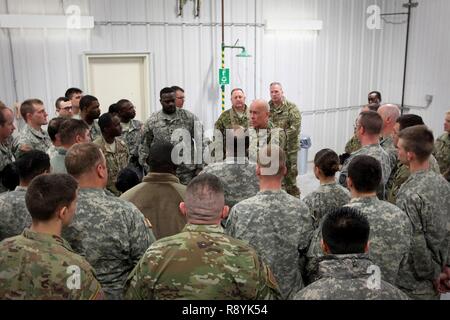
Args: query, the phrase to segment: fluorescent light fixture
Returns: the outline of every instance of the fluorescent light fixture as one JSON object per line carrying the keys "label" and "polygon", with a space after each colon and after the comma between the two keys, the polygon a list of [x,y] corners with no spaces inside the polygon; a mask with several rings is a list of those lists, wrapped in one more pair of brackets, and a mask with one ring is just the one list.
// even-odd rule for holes
{"label": "fluorescent light fixture", "polygon": [[90,29],[94,28],[94,17],[92,16],[57,15],[0,15],[0,28],[30,28],[37,29],[41,28],[58,29]]}
{"label": "fluorescent light fixture", "polygon": [[320,31],[323,27],[323,21],[321,20],[274,20],[266,20],[265,26],[265,30],[274,31]]}

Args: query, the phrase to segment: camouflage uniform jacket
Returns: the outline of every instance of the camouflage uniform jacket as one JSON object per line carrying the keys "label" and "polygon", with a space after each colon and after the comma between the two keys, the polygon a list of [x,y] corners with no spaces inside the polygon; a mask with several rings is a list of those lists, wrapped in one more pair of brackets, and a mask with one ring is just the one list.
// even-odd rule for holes
{"label": "camouflage uniform jacket", "polygon": [[413,227],[413,237],[409,257],[406,265],[399,271],[399,287],[413,297],[430,299],[439,297],[433,286],[432,281],[438,277],[444,265],[449,264],[448,253],[450,242],[450,184],[440,175],[430,170],[422,170],[411,174],[405,183],[401,187],[397,199],[397,206],[407,213]]}
{"label": "camouflage uniform jacket", "polygon": [[94,142],[97,138],[102,137],[101,130],[98,124],[98,120],[96,118],[90,126],[88,123],[89,128],[89,132],[91,141]]}
{"label": "camouflage uniform jacket", "polygon": [[445,133],[442,135],[436,140],[435,145],[435,149],[434,153],[433,153],[437,160],[440,168],[440,172],[445,176],[448,177],[450,169],[450,135],[449,133]]}
{"label": "camouflage uniform jacket", "polygon": [[[86,260],[74,252],[66,241],[60,236],[37,233],[26,228],[21,235],[6,239],[0,243],[0,286],[0,298],[5,299],[41,299],[45,300],[78,299],[82,300],[103,299],[102,289],[93,272],[92,268]],[[75,282],[71,282],[71,277],[75,270],[81,273],[78,289]],[[69,285],[75,285],[73,290]]]}
{"label": "camouflage uniform jacket", "polygon": [[360,149],[353,153],[351,155],[344,163],[339,178],[339,182],[342,186],[347,187],[346,179],[348,176],[348,167],[350,163],[353,158],[359,155],[366,155],[371,156],[380,162],[382,171],[382,180],[379,189],[377,193],[380,199],[385,199],[385,186],[389,178],[391,172],[391,168],[389,156],[378,143],[364,146]]}
{"label": "camouflage uniform jacket", "polygon": [[[7,164],[14,162],[14,156],[10,146],[7,144],[0,143],[0,173],[1,173]],[[3,185],[0,179],[0,193],[6,192],[7,190]]]}
{"label": "camouflage uniform jacket", "polygon": [[[405,264],[410,247],[411,235],[411,225],[407,216],[404,212],[395,206],[385,201],[381,201],[376,196],[364,198],[355,198],[343,207],[351,207],[356,209],[362,213],[368,220],[370,225],[370,239],[369,254],[372,261],[380,267],[382,279],[392,284],[396,284],[397,276],[401,264]],[[308,277],[309,282],[313,282],[317,280],[318,274],[318,266],[324,255],[320,243],[322,238],[321,225],[320,228],[316,229],[308,251],[308,261],[307,265]]]}
{"label": "camouflage uniform jacket", "polygon": [[356,135],[355,133],[350,140],[346,143],[345,147],[345,151],[346,153],[351,154],[354,152],[359,150],[362,146],[359,140]]}
{"label": "camouflage uniform jacket", "polygon": [[284,130],[279,128],[275,128],[272,122],[269,121],[268,128],[264,129],[263,128],[259,129],[249,128],[249,160],[256,163],[257,159],[258,151],[264,146],[269,144],[273,144],[278,146],[286,152],[286,135]]}
{"label": "camouflage uniform jacket", "polygon": [[392,172],[392,168],[394,168],[397,162],[398,154],[397,150],[394,144],[394,142],[392,136],[389,136],[382,138],[380,142],[380,146],[385,150],[389,157],[391,170]]}
{"label": "camouflage uniform jacket", "polygon": [[67,173],[67,170],[65,164],[65,159],[67,152],[66,148],[61,147],[57,147],[56,149],[56,153],[51,156],[50,157],[51,172],[54,173]]}
{"label": "camouflage uniform jacket", "polygon": [[223,228],[217,225],[199,225],[187,224],[179,234],[161,239],[156,242],[148,249],[127,280],[126,289],[126,299],[195,299],[208,300],[217,299],[230,300],[239,299],[250,300],[277,299],[279,295],[279,290],[275,280],[268,266],[261,261],[255,250],[242,241],[237,240],[228,236],[223,233]]}
{"label": "camouflage uniform jacket", "polygon": [[40,131],[33,128],[28,125],[26,125],[23,129],[18,138],[17,144],[15,157],[18,158],[24,153],[20,149],[21,145],[26,145],[30,147],[34,150],[39,150],[45,152],[52,146],[51,140],[47,132],[41,129]]}
{"label": "camouflage uniform jacket", "polygon": [[347,254],[345,255],[326,255],[320,263],[319,269],[320,279],[305,288],[296,294],[294,299],[299,300],[408,300],[408,296],[400,290],[384,280],[380,280],[377,286],[376,279],[372,279],[373,268],[373,264],[366,254]]}
{"label": "camouflage uniform jacket", "polygon": [[226,138],[225,129],[232,129],[236,126],[240,126],[246,129],[249,127],[249,109],[245,104],[244,112],[241,114],[237,113],[233,107],[223,112],[215,123],[215,129],[220,130],[225,140],[225,136]]}
{"label": "camouflage uniform jacket", "polygon": [[155,239],[151,230],[144,224],[144,216],[133,204],[112,196],[108,196],[103,189],[86,189],[79,189],[76,214],[72,222],[63,232],[63,236],[71,245],[74,251],[84,256],[89,263],[94,267],[97,277],[103,288],[107,298],[112,299],[121,299],[123,287],[127,277],[146,250]]}
{"label": "camouflage uniform jacket", "polygon": [[[273,124],[275,128],[280,128],[285,130],[286,136],[286,141],[287,157],[292,163],[296,163],[297,155],[299,148],[299,137],[301,129],[301,115],[296,105],[285,98],[281,106],[276,107],[272,101],[269,101],[270,111],[270,119]],[[295,162],[292,162],[294,158],[295,158]]]}
{"label": "camouflage uniform jacket", "polygon": [[142,133],[142,123],[138,120],[133,119],[129,122],[129,126],[128,130],[123,130],[120,138],[125,142],[129,149],[130,159],[130,163],[138,164],[139,152],[139,145],[141,141]]}
{"label": "camouflage uniform jacket", "polygon": [[31,225],[31,217],[27,209],[25,201],[26,188],[18,186],[14,191],[4,193],[0,195],[0,241],[7,238],[21,234],[23,230]]}
{"label": "camouflage uniform jacket", "polygon": [[349,191],[335,182],[333,183],[321,184],[318,189],[312,192],[306,196],[303,200],[308,207],[314,221],[314,227],[317,228],[322,217],[334,209],[341,207],[349,202],[351,198]]}
{"label": "camouflage uniform jacket", "polygon": [[[181,183],[186,185],[194,176],[195,170],[203,168],[201,155],[207,144],[206,139],[203,138],[203,127],[196,116],[192,113],[184,109],[176,108],[176,112],[172,114],[165,114],[162,110],[151,115],[149,119],[145,122],[141,142],[139,148],[139,162],[144,168],[146,172],[149,172],[148,160],[150,155],[150,147],[155,142],[169,142],[175,145],[179,148],[178,144],[182,143],[184,149],[191,150],[190,163],[182,163],[177,166],[177,175]],[[181,141],[180,133],[178,129],[186,130],[190,135],[190,141]],[[171,136],[175,131],[181,142],[174,141],[175,137]],[[201,141],[196,141],[196,146],[194,149],[194,139],[196,138]],[[204,149],[200,150],[201,146]],[[197,164],[194,162],[200,162]]]}
{"label": "camouflage uniform jacket", "polygon": [[312,218],[306,205],[299,199],[289,195],[284,191],[267,190],[260,192],[255,196],[239,203],[234,206],[226,223],[226,232],[231,236],[248,242],[269,265],[272,270],[279,285],[283,298],[288,299],[303,287],[302,273],[304,264],[303,260],[310,241],[313,229]]}
{"label": "camouflage uniform jacket", "polygon": [[[396,200],[398,192],[402,184],[407,180],[410,175],[409,167],[402,163],[398,160],[394,168],[391,173],[391,175],[388,181],[386,189],[387,193],[387,199],[391,204],[396,204]],[[434,156],[430,155],[429,161],[430,165],[430,169],[439,174],[440,170],[439,166]]]}
{"label": "camouflage uniform jacket", "polygon": [[93,142],[98,145],[99,145],[105,157],[108,171],[108,176],[107,189],[117,196],[121,196],[121,192],[116,188],[115,184],[117,180],[119,173],[123,168],[127,167],[129,159],[129,154],[127,146],[125,142],[119,138],[115,138],[115,152],[111,152],[111,150],[107,149],[107,144],[102,135]]}
{"label": "camouflage uniform jacket", "polygon": [[224,187],[225,199],[225,203],[231,208],[239,202],[254,196],[259,192],[259,181],[256,175],[256,164],[250,161],[246,158],[227,158],[222,162],[210,164],[203,169],[202,173],[210,173],[221,179]]}

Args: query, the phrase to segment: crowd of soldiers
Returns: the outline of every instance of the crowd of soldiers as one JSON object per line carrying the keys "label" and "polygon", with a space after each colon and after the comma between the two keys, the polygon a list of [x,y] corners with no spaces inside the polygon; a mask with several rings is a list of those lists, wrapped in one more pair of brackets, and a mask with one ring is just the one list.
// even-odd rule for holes
{"label": "crowd of soldiers", "polygon": [[297,168],[301,115],[296,105],[285,98],[281,83],[275,82],[270,85],[270,102],[257,98],[247,107],[244,91],[238,87],[231,91],[231,107],[216,120],[213,141],[205,137],[203,125],[195,115],[184,108],[184,90],[176,86],[163,88],[160,92],[161,110],[152,114],[145,123],[138,121],[133,103],[123,98],[101,115],[98,98],[71,87],[55,104],[58,116],[47,123],[47,111],[41,99],[28,99],[20,105],[20,114],[26,126],[14,137],[15,114],[0,101],[0,299],[365,299],[437,299],[450,289],[450,111],[445,115],[444,133],[437,140],[419,115],[402,114],[398,105],[381,103],[381,94],[376,91],[369,93],[368,102],[355,121],[354,133],[341,156],[331,149],[322,149],[314,156],[314,174],[320,182],[319,188],[301,199],[297,181]]}

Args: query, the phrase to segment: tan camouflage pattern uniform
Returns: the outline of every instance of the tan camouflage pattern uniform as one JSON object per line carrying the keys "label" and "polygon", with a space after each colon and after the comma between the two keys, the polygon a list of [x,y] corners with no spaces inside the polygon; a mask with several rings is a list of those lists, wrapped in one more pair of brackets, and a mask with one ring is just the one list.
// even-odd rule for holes
{"label": "tan camouflage pattern uniform", "polygon": [[359,150],[362,146],[359,140],[355,134],[354,134],[350,140],[346,143],[345,148],[345,152],[349,154],[351,154],[354,152]]}
{"label": "tan camouflage pattern uniform", "polygon": [[[100,285],[95,277],[93,269],[85,259],[74,252],[66,240],[58,236],[38,233],[25,229],[21,235],[6,239],[0,242],[0,299],[41,300],[92,300],[103,299],[103,293]],[[80,285],[78,289],[75,282],[71,282],[70,278],[74,273],[69,269],[70,265],[80,270]]]}
{"label": "tan camouflage pattern uniform", "polygon": [[255,250],[245,243],[225,235],[222,227],[217,225],[199,225],[187,224],[179,234],[161,239],[154,243],[145,253],[127,280],[125,298],[130,299],[152,299],[161,300],[166,299],[211,300],[215,299],[230,300],[269,300],[279,298],[279,290],[271,271],[268,266],[261,261]]}
{"label": "tan camouflage pattern uniform", "polygon": [[435,145],[435,149],[433,153],[440,167],[440,171],[448,181],[450,178],[450,133],[445,133],[436,140]]}
{"label": "tan camouflage pattern uniform", "polygon": [[[130,157],[129,162],[135,168],[139,167],[139,147],[142,137],[142,130],[143,124],[138,120],[133,119],[129,121],[129,126],[127,130],[122,129],[122,136],[119,138],[125,142],[129,150]],[[123,125],[125,124],[121,123],[123,127]]]}
{"label": "tan camouflage pattern uniform", "polygon": [[400,268],[398,286],[410,296],[416,299],[439,299],[439,295],[433,285],[433,280],[437,279],[443,267],[449,265],[448,252],[450,244],[450,184],[440,175],[430,170],[421,170],[411,174],[400,189],[397,198],[397,206],[407,213],[413,227],[413,234],[409,256],[407,263],[404,267]]}
{"label": "tan camouflage pattern uniform", "polygon": [[286,147],[285,147],[288,172],[284,179],[284,183],[286,187],[286,191],[290,194],[296,197],[300,197],[300,191],[296,184],[296,180],[298,173],[297,164],[297,160],[299,148],[299,139],[301,128],[301,115],[296,105],[284,98],[282,106],[276,107],[272,101],[269,101],[270,111],[270,119],[275,128],[280,128],[284,130],[286,135]]}
{"label": "tan camouflage pattern uniform", "polygon": [[313,222],[308,208],[300,199],[290,195],[282,190],[267,190],[260,192],[255,196],[239,203],[233,207],[226,223],[226,233],[231,236],[248,242],[268,264],[272,270],[279,285],[283,299],[289,299],[304,286],[302,274],[304,266],[304,260],[313,230]]}
{"label": "tan camouflage pattern uniform", "polygon": [[372,272],[370,268],[373,264],[366,254],[348,254],[344,255],[326,255],[319,265],[319,280],[306,287],[295,295],[294,300],[408,300],[408,296],[400,290],[384,280],[380,280],[379,287],[372,283]]}
{"label": "tan camouflage pattern uniform", "polygon": [[21,132],[18,137],[16,144],[16,152],[15,156],[17,160],[23,153],[20,149],[21,146],[24,145],[30,146],[32,150],[39,150],[45,152],[52,146],[51,140],[47,132],[41,129],[40,131],[36,130],[28,125],[26,125]]}
{"label": "tan camouflage pattern uniform", "polygon": [[22,233],[24,229],[30,226],[32,221],[31,216],[28,211],[26,205],[25,200],[26,188],[18,186],[14,191],[4,193],[0,195],[0,241],[4,239],[18,235]]}
{"label": "tan camouflage pattern uniform", "polygon": [[89,132],[91,141],[93,142],[98,138],[102,136],[101,131],[101,130],[98,124],[98,120],[96,119],[95,118],[92,125],[88,125],[89,127]]}

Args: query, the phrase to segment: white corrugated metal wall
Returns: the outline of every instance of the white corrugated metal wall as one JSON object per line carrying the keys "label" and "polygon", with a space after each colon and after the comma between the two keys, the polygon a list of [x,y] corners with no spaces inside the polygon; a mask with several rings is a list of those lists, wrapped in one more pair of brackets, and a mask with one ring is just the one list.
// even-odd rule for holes
{"label": "white corrugated metal wall", "polygon": [[[350,136],[357,109],[345,110],[345,107],[366,104],[366,94],[371,90],[381,90],[384,101],[399,103],[401,99],[406,23],[406,16],[386,17],[391,23],[382,23],[382,30],[370,30],[366,27],[367,7],[373,4],[379,5],[383,12],[404,12],[403,0],[225,0],[225,43],[231,45],[237,40],[252,54],[251,58],[235,58],[239,51],[226,49],[226,64],[231,70],[231,85],[227,87],[227,109],[230,87],[241,87],[245,90],[249,101],[256,97],[269,98],[268,86],[271,81],[282,81],[287,98],[297,103],[303,113],[303,132],[312,136],[313,144],[310,159],[319,148],[330,147],[342,153],[345,142]],[[10,29],[11,47],[6,28],[0,31],[0,98],[9,104],[15,102],[14,77],[17,81],[18,101],[31,97],[42,97],[53,116],[53,101],[70,86],[83,86],[82,53],[87,52],[150,52],[152,57],[151,74],[152,97],[149,108],[153,111],[160,108],[156,94],[162,87],[176,84],[186,88],[187,105],[210,129],[220,112],[220,89],[217,78],[220,61],[220,0],[202,1],[200,18],[193,18],[193,1],[188,1],[182,17],[176,17],[176,0],[63,0],[0,0],[0,13],[31,14],[63,14],[65,8],[72,4],[80,5],[83,15],[94,15],[96,23],[94,30],[30,30]],[[413,9],[405,103],[409,105],[425,105],[425,94],[433,94],[434,99],[430,109],[417,111],[436,132],[442,132],[442,120],[450,99],[450,59],[450,44],[447,33],[450,28],[446,13],[450,11],[450,0],[418,0],[419,8]],[[267,34],[262,24],[268,19],[321,19],[325,25],[316,36],[287,33]],[[15,74],[12,71],[11,49],[14,57]]]}

